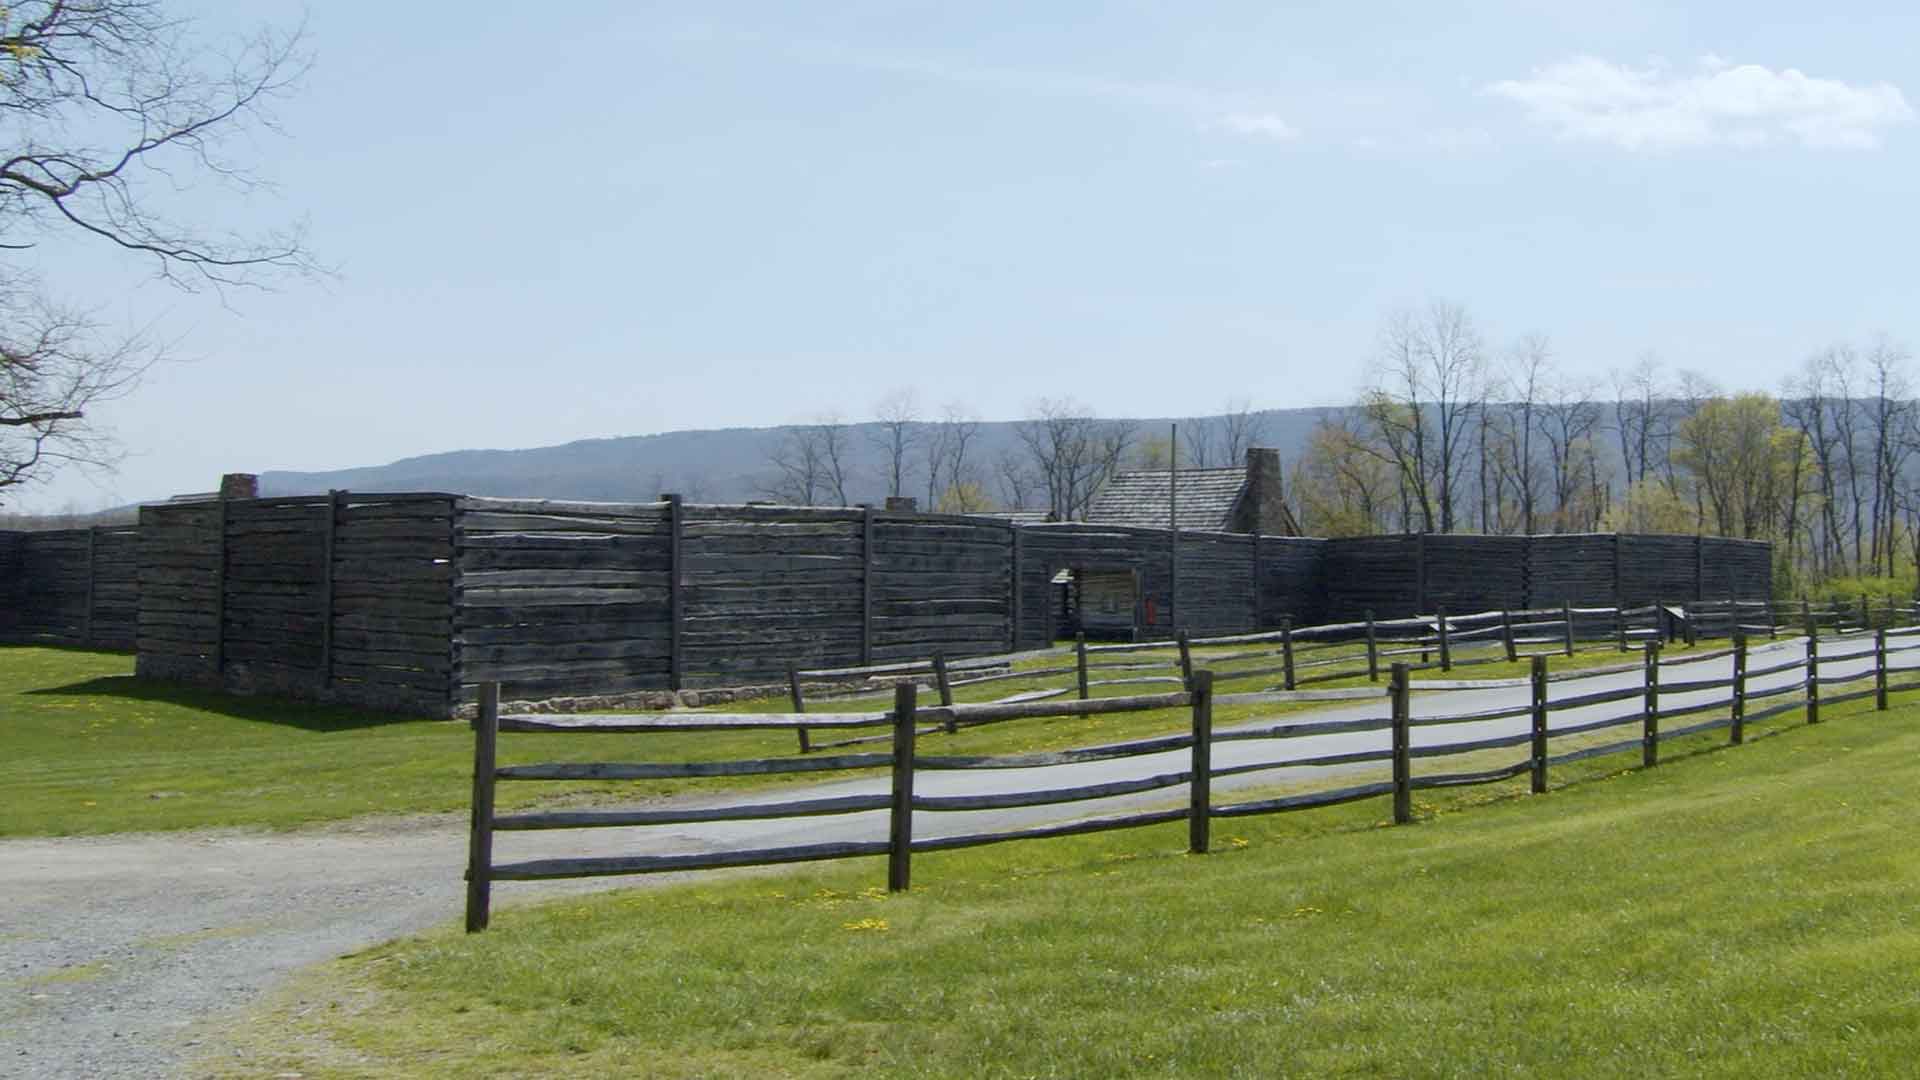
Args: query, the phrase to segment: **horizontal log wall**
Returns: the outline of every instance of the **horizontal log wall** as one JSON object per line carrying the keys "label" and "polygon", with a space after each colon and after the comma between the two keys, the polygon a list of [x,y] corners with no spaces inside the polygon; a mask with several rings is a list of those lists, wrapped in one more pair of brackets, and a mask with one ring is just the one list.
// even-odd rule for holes
{"label": "horizontal log wall", "polygon": [[142,507],[139,552],[139,674],[148,677],[196,682],[235,691],[350,704],[387,711],[442,716],[449,714],[452,673],[452,496],[344,495],[220,501]]}
{"label": "horizontal log wall", "polygon": [[138,529],[0,535],[0,578],[12,637],[74,635],[90,611],[97,641],[136,640],[145,676],[442,716],[473,699],[478,682],[500,680],[515,700],[778,681],[788,669],[994,653],[1051,644],[1058,628],[1060,569],[1124,570],[1138,577],[1144,637],[1267,629],[1290,617],[1297,625],[1428,612],[1769,595],[1772,549],[1762,542],[1659,536],[1273,538],[1066,523],[1018,527],[993,519],[835,509],[610,504],[339,493],[329,496],[145,506]]}
{"label": "horizontal log wall", "polygon": [[122,526],[0,534],[0,590],[4,590],[4,615],[0,615],[0,634],[11,640],[120,649],[133,649],[137,633],[138,580],[137,571],[138,529]]}
{"label": "horizontal log wall", "polygon": [[672,630],[670,617],[671,513],[666,503],[630,505],[468,498],[459,500],[454,531],[457,574],[453,629],[457,690],[462,703],[476,700],[478,683],[498,680],[511,701],[665,688],[671,680]]}

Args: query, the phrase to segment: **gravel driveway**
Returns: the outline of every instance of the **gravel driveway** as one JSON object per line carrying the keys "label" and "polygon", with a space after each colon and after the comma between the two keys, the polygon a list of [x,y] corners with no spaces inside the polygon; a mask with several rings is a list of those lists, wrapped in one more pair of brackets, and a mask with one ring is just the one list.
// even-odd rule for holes
{"label": "gravel driveway", "polygon": [[[302,967],[459,917],[463,900],[464,818],[444,816],[369,820],[288,834],[233,831],[0,841],[0,977],[7,991],[0,1009],[0,1077],[169,1077],[195,1056],[194,1023],[250,1004],[266,989]],[[773,822],[745,822],[634,832],[512,834],[495,858],[704,850],[885,836],[884,813]],[[966,815],[916,815],[915,835],[1010,827],[1112,810],[1123,803],[1101,802]],[[1050,786],[1067,780],[1052,768],[927,775],[922,784],[945,794]],[[1384,736],[1379,732],[1272,743],[1226,743],[1215,756],[1216,767],[1251,753],[1327,753],[1376,745]],[[495,887],[496,902],[517,903],[563,891],[632,886],[654,878]],[[1487,688],[1430,701],[1432,711],[1467,711],[1525,700],[1525,689]],[[1104,764],[1070,782],[1089,783],[1179,766],[1183,753]],[[1415,745],[1487,737],[1526,724],[1522,720],[1421,729]],[[1557,686],[1555,696],[1639,682],[1635,673]],[[879,778],[808,787],[808,795],[848,794],[886,784]],[[1378,711],[1384,702],[1293,715],[1290,720],[1352,717]],[[1723,660],[1675,667],[1672,678],[1701,678],[1730,666]],[[1755,649],[1755,667],[1801,648],[1797,641]],[[1275,782],[1270,773],[1215,785]],[[1554,726],[1580,722],[1584,710],[1569,710]]]}

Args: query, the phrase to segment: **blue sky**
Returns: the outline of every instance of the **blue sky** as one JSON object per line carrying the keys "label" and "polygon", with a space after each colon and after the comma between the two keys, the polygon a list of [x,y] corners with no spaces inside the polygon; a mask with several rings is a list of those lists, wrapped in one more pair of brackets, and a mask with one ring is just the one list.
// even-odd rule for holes
{"label": "blue sky", "polygon": [[[71,244],[39,256],[53,285],[114,321],[149,326],[182,356],[102,412],[130,453],[115,476],[64,475],[18,499],[21,508],[91,507],[206,488],[220,471],[344,467],[451,448],[532,445],[681,428],[772,425],[834,412],[858,420],[894,387],[1010,419],[1039,397],[1073,395],[1106,414],[1203,413],[1243,395],[1260,408],[1335,404],[1351,399],[1386,311],[1437,296],[1466,305],[1495,349],[1528,331],[1549,334],[1564,369],[1599,376],[1648,352],[1737,388],[1771,389],[1813,349],[1882,332],[1920,344],[1915,288],[1920,14],[1901,6],[1503,2],[1308,5],[1135,3],[925,4],[573,3],[560,16],[530,7],[336,2],[305,12],[315,68],[279,115],[286,132],[243,144],[276,190],[245,202],[208,188],[188,200],[215,227],[302,217],[337,278],[262,295],[184,296],[142,277],[145,267]],[[302,18],[301,7],[276,1],[202,10],[208,34]]]}

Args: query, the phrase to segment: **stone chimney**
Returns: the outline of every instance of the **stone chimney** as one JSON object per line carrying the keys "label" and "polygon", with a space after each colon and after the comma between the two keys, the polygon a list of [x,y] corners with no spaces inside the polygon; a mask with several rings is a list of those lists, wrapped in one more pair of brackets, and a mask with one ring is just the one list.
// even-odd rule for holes
{"label": "stone chimney", "polygon": [[229,473],[222,476],[219,489],[220,500],[251,499],[258,497],[258,474],[238,473]]}
{"label": "stone chimney", "polygon": [[888,496],[885,503],[885,510],[893,512],[918,512],[917,498],[910,496]]}
{"label": "stone chimney", "polygon": [[1284,536],[1299,535],[1298,527],[1286,505],[1280,452],[1275,448],[1251,447],[1246,452],[1247,491],[1236,513],[1232,529],[1237,532],[1258,532],[1263,535]]}

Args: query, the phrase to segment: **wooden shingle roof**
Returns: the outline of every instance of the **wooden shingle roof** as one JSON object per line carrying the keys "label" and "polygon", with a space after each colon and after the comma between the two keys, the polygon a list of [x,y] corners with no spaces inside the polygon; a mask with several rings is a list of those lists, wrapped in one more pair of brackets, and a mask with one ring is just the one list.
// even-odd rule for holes
{"label": "wooden shingle roof", "polygon": [[1178,484],[1178,528],[1209,531],[1225,530],[1248,479],[1245,467],[1204,469],[1180,469],[1176,475],[1164,470],[1117,473],[1105,484],[1087,509],[1086,520],[1094,523],[1164,528],[1168,527],[1172,484]]}

